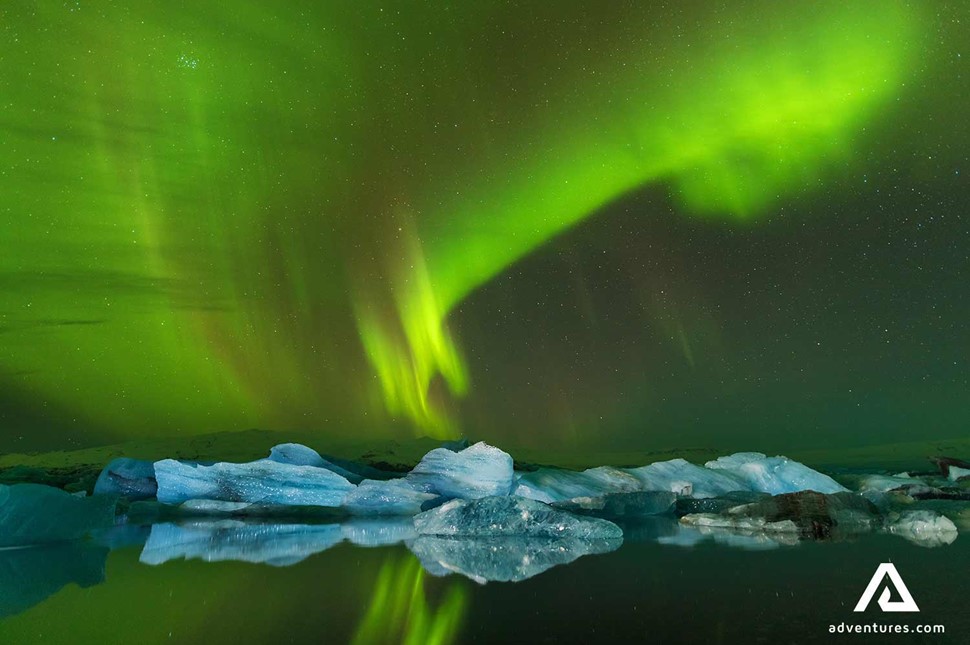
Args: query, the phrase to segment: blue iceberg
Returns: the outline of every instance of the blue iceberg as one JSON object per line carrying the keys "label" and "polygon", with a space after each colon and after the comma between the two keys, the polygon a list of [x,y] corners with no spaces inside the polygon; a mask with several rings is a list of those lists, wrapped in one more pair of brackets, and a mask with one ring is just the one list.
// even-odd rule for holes
{"label": "blue iceberg", "polygon": [[301,444],[294,443],[278,444],[272,448],[268,460],[283,464],[322,467],[326,468],[328,464],[315,450]]}
{"label": "blue iceberg", "polygon": [[178,559],[199,559],[207,562],[228,561],[240,561],[278,566],[289,566],[336,545],[344,539],[339,524],[324,524],[320,525],[251,523],[235,520],[219,520],[179,524],[171,523],[154,524],[140,556],[140,561],[146,564],[155,565]]}
{"label": "blue iceberg", "polygon": [[607,495],[651,491],[662,491],[699,499],[714,498],[737,492],[760,492],[774,494],[811,490],[823,493],[843,492],[847,490],[829,477],[785,457],[766,458],[762,453],[739,453],[708,462],[705,468],[680,459],[659,462],[636,468],[599,467],[580,472],[551,468],[542,468],[534,472],[520,473],[514,491],[515,495],[549,503],[563,502],[578,498],[595,498]]}
{"label": "blue iceberg", "polygon": [[764,492],[774,495],[810,490],[826,494],[848,491],[830,477],[797,462],[782,456],[768,458],[763,453],[747,452],[719,458],[706,464],[707,468],[731,475],[743,481],[749,490]]}
{"label": "blue iceberg", "polygon": [[585,515],[607,519],[633,519],[673,513],[678,495],[668,491],[642,491],[625,493],[613,493],[597,497],[578,497],[565,501],[552,503],[552,507],[578,515]]}
{"label": "blue iceberg", "polygon": [[730,492],[742,490],[749,490],[749,486],[739,478],[729,473],[719,472],[690,463],[683,459],[674,459],[667,461],[654,463],[643,467],[628,469],[628,472],[641,482],[644,490],[656,490],[669,491],[682,495],[700,498],[718,497]]}
{"label": "blue iceberg", "polygon": [[141,500],[155,498],[157,490],[154,466],[153,462],[122,457],[112,460],[102,471],[97,480],[93,491],[95,495],[116,495],[133,500]]}
{"label": "blue iceberg", "polygon": [[314,450],[301,444],[293,443],[275,445],[271,450],[268,460],[278,463],[301,466],[310,466],[327,469],[356,484],[365,478],[355,470],[351,470],[326,459]]}
{"label": "blue iceberg", "polygon": [[189,464],[169,459],[156,462],[155,468],[158,485],[157,501],[168,504],[178,504],[189,500],[198,499],[256,503],[268,505],[337,507],[341,505],[345,497],[355,486],[343,477],[329,470],[312,466],[291,465],[265,460],[243,464],[219,463],[209,466]]}
{"label": "blue iceberg", "polygon": [[344,498],[343,507],[353,515],[414,515],[423,511],[422,507],[433,500],[438,499],[438,495],[415,489],[409,482],[402,480],[394,480],[382,481],[364,480]]}
{"label": "blue iceberg", "polygon": [[495,447],[479,442],[459,452],[454,452],[446,448],[439,448],[429,451],[404,479],[416,489],[448,498],[473,499],[497,495],[509,495],[514,482],[513,461],[511,456]]}
{"label": "blue iceberg", "polygon": [[638,478],[621,469],[606,466],[589,469],[581,472],[552,468],[541,468],[535,471],[519,474],[514,492],[515,495],[547,503],[560,502],[577,498],[599,497],[613,493],[636,492],[643,490],[643,485]]}

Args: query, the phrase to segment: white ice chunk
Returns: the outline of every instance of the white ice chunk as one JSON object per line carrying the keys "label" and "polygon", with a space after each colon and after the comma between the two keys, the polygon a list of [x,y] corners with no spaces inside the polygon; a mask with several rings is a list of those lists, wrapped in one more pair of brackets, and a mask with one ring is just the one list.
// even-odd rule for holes
{"label": "white ice chunk", "polygon": [[412,471],[404,479],[416,489],[449,498],[473,499],[495,495],[508,495],[511,491],[514,477],[512,456],[497,448],[481,442],[457,452],[444,448],[434,449],[427,453]]}

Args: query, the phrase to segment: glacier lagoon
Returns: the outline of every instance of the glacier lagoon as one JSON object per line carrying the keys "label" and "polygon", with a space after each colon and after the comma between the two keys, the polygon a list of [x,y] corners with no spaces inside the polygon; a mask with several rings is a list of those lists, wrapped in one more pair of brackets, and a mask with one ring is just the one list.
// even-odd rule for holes
{"label": "glacier lagoon", "polygon": [[[691,637],[727,642],[755,632],[784,641],[821,642],[828,639],[827,624],[853,620],[852,607],[879,562],[894,561],[923,609],[920,620],[943,623],[955,632],[970,623],[959,611],[953,572],[970,565],[970,550],[961,534],[970,528],[970,492],[958,469],[891,471],[859,467],[820,472],[793,459],[742,452],[696,463],[674,458],[644,465],[563,469],[517,462],[495,446],[458,444],[431,450],[409,469],[326,459],[303,445],[288,444],[255,461],[231,464],[210,460],[114,460],[99,472],[90,494],[34,484],[3,485],[1,511],[16,524],[0,522],[12,546],[0,551],[0,639],[4,642],[60,642],[80,633],[90,640],[156,642],[189,637],[199,628],[192,618],[203,608],[219,627],[209,642],[270,639],[269,625],[286,619],[291,642],[388,642],[486,642],[522,639],[586,642],[594,638],[675,640],[685,616],[691,616]],[[17,519],[33,509],[35,534]],[[104,516],[110,504],[116,505],[113,525]],[[35,507],[39,493],[52,514]],[[752,599],[738,607],[737,594]]]}

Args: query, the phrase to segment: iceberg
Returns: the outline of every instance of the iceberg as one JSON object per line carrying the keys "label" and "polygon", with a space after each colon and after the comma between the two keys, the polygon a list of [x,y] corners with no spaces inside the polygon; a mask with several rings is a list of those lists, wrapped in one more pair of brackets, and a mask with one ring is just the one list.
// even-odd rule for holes
{"label": "iceberg", "polygon": [[871,530],[881,524],[881,517],[878,510],[870,501],[859,495],[851,493],[834,493],[828,495],[809,490],[779,495],[727,509],[715,517],[721,517],[727,527],[736,522],[738,528],[749,530],[748,522],[763,522],[766,526],[761,530],[779,530],[778,523],[791,523],[802,536],[817,539],[831,538],[836,532],[855,532]]}
{"label": "iceberg", "polygon": [[243,464],[217,463],[211,466],[195,465],[169,459],[154,463],[158,485],[157,498],[160,503],[176,504],[195,499],[202,499],[265,504],[334,507],[340,506],[348,492],[356,488],[347,479],[329,470],[312,466],[291,465],[266,460]]}
{"label": "iceberg", "polygon": [[860,492],[884,492],[897,491],[909,494],[929,493],[937,489],[919,478],[912,477],[907,473],[901,473],[893,476],[876,474],[863,477],[860,483]]}
{"label": "iceberg", "polygon": [[590,469],[580,472],[554,468],[541,468],[535,471],[519,474],[513,494],[546,503],[560,502],[577,498],[601,497],[607,494],[642,491],[643,487],[639,479],[621,469],[604,466]]}
{"label": "iceberg", "polygon": [[639,492],[609,494],[599,497],[578,497],[566,501],[553,503],[552,507],[578,515],[585,515],[609,519],[626,519],[667,514],[673,512],[677,498],[674,493],[667,491],[643,491]]}
{"label": "iceberg", "polygon": [[800,528],[791,520],[769,521],[761,517],[734,517],[727,515],[701,514],[685,515],[680,520],[683,525],[702,528],[728,529],[752,533],[763,532],[799,534]]}
{"label": "iceberg", "polygon": [[705,513],[719,514],[735,507],[760,501],[771,496],[766,493],[751,491],[733,491],[717,497],[694,498],[690,497],[678,497],[676,501],[675,513],[681,516],[690,514]]}
{"label": "iceberg", "polygon": [[434,449],[427,453],[409,474],[404,479],[416,489],[448,498],[474,499],[496,495],[508,495],[511,491],[514,478],[512,457],[496,447],[480,442],[457,452],[444,448]]}
{"label": "iceberg", "polygon": [[698,498],[718,497],[730,492],[751,490],[751,487],[740,478],[730,473],[715,471],[690,463],[683,459],[675,459],[626,470],[640,481],[644,490],[658,490],[675,492],[680,495],[692,496]]}
{"label": "iceberg", "polygon": [[141,500],[154,498],[157,491],[157,483],[155,477],[154,465],[152,462],[121,457],[113,460],[101,471],[93,490],[94,495],[116,495],[133,500]]}
{"label": "iceberg", "polygon": [[301,444],[292,443],[278,445],[273,447],[267,460],[282,464],[301,466],[309,466],[326,469],[337,474],[355,484],[359,483],[364,478],[359,474],[325,459],[314,450]]}
{"label": "iceberg", "polygon": [[343,507],[353,515],[414,515],[426,509],[426,505],[433,500],[438,499],[438,495],[415,489],[409,482],[401,480],[390,480],[384,481],[364,480],[354,489],[349,492],[343,500]]}
{"label": "iceberg", "polygon": [[586,555],[607,553],[616,549],[623,543],[621,539],[598,539],[564,538],[554,539],[517,537],[465,538],[459,539],[447,537],[422,536],[408,543],[408,547],[418,558],[428,573],[437,577],[457,573],[482,584],[490,581],[507,582],[519,582],[535,576],[555,566],[566,564]]}
{"label": "iceberg", "polygon": [[207,562],[228,561],[240,561],[278,566],[288,566],[299,562],[314,554],[330,548],[343,540],[343,534],[338,524],[324,524],[318,525],[249,523],[236,520],[217,520],[182,524],[164,523],[154,524],[140,556],[141,563],[156,565],[175,559],[199,559]]}
{"label": "iceberg", "polygon": [[970,469],[954,466],[950,466],[948,474],[948,478],[952,481],[956,482],[962,479],[966,479],[970,478]]}
{"label": "iceberg", "polygon": [[887,523],[886,529],[889,533],[898,535],[917,545],[927,547],[935,547],[951,544],[958,537],[958,530],[955,524],[950,519],[939,513],[927,510],[918,510],[901,513],[898,517],[894,514]]}
{"label": "iceberg", "polygon": [[513,536],[524,537],[597,539],[622,539],[622,530],[615,524],[606,520],[594,518],[580,518],[537,501],[513,496],[498,496],[471,500],[452,500],[437,508],[421,513],[414,517],[414,526],[420,535],[487,537]]}
{"label": "iceberg", "polygon": [[272,448],[268,460],[273,462],[292,465],[321,467],[326,468],[328,464],[315,450],[301,444],[294,443],[278,444]]}
{"label": "iceberg", "polygon": [[747,452],[718,458],[705,464],[707,468],[734,476],[745,483],[747,489],[769,493],[773,495],[809,490],[821,493],[847,492],[847,490],[830,477],[797,462],[782,456],[768,458],[763,453]]}
{"label": "iceberg", "polygon": [[49,486],[34,484],[0,485],[0,547],[27,546],[78,539],[91,535],[94,531],[113,527],[115,519],[116,500],[114,496],[80,497]]}
{"label": "iceberg", "polygon": [[776,494],[809,490],[825,493],[843,492],[847,490],[829,477],[802,464],[783,457],[768,458],[760,453],[739,453],[708,462],[705,467],[693,464],[683,459],[675,459],[632,468],[597,467],[580,472],[553,468],[541,468],[535,471],[518,474],[513,494],[519,496],[551,504],[578,498],[595,498],[613,494],[653,491],[671,492],[679,496],[702,499],[723,497],[728,494],[742,492]]}

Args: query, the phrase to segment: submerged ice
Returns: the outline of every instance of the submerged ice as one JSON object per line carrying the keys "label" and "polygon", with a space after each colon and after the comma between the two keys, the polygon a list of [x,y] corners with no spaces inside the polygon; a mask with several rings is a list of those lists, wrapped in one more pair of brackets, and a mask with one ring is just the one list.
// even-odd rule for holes
{"label": "submerged ice", "polygon": [[603,519],[578,517],[536,501],[514,496],[496,496],[469,501],[455,500],[415,516],[414,525],[419,534],[442,536],[504,537],[515,536],[522,537],[600,539],[622,539],[622,531],[617,525]]}

